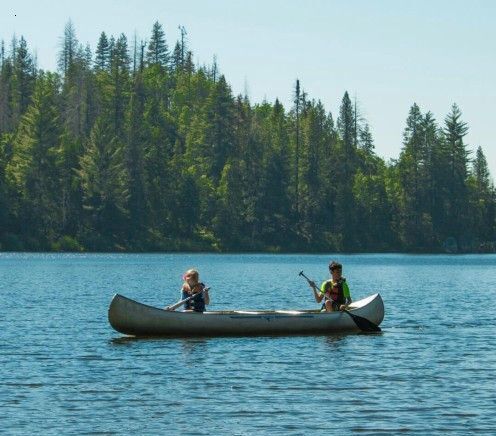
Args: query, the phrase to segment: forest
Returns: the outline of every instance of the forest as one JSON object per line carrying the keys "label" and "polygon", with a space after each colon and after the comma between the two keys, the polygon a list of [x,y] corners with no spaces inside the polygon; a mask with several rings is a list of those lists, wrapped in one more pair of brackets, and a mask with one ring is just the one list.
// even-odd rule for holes
{"label": "forest", "polygon": [[496,252],[496,192],[482,147],[471,150],[464,139],[469,128],[456,104],[451,105],[442,121],[413,103],[407,115],[399,158],[387,161],[376,154],[370,127],[347,92],[343,93],[338,114],[329,113],[318,98],[309,97],[298,79],[287,93],[293,96],[292,107],[284,107],[279,100],[252,103],[246,95],[235,95],[214,60],[210,65],[195,64],[184,27],[177,42],[169,44],[162,24],[156,21],[146,41],[101,33],[95,50],[79,42],[73,25],[69,20],[61,37],[57,71],[42,71],[23,36],[1,44],[0,61],[0,251],[83,251],[350,252]]}

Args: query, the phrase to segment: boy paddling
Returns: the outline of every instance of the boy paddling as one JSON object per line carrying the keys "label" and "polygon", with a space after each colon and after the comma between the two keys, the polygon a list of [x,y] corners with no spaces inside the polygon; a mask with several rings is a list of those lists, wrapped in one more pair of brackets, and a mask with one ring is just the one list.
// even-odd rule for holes
{"label": "boy paddling", "polygon": [[325,281],[321,284],[320,291],[314,282],[309,280],[309,284],[313,291],[316,302],[320,303],[325,297],[325,301],[321,308],[329,312],[332,311],[344,310],[352,301],[349,288],[345,278],[342,275],[342,265],[337,262],[333,261],[329,264],[329,268],[331,275],[331,279]]}

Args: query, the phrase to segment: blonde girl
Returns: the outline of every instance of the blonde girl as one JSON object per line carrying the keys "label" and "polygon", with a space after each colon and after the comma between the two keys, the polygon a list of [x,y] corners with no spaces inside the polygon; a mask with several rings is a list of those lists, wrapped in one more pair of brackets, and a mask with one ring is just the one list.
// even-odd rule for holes
{"label": "blonde girl", "polygon": [[210,300],[209,296],[208,289],[204,284],[199,281],[199,272],[195,269],[189,269],[184,273],[183,278],[184,282],[182,286],[182,299],[186,299],[192,295],[196,296],[184,303],[184,310],[189,310],[197,312],[205,312],[205,306],[209,304]]}

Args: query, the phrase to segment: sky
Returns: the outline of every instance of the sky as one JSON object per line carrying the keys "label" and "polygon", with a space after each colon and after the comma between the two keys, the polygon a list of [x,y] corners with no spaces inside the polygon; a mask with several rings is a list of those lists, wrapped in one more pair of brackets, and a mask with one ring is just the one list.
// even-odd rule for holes
{"label": "sky", "polygon": [[148,39],[154,22],[159,21],[164,27],[169,46],[173,47],[180,34],[178,26],[186,27],[188,43],[198,64],[211,64],[215,55],[220,71],[225,75],[235,94],[247,92],[252,103],[279,99],[288,109],[291,105],[294,85],[297,77],[309,98],[320,99],[336,120],[344,91],[357,100],[360,111],[370,125],[378,155],[386,159],[399,157],[408,110],[416,102],[423,113],[431,111],[439,123],[443,123],[453,104],[457,102],[470,129],[466,139],[470,151],[482,145],[494,181],[496,177],[496,137],[492,129],[495,122],[496,88],[496,1],[490,0],[402,0],[249,0],[175,0],[89,0],[74,2],[55,0],[0,0],[0,38],[8,43],[14,34],[25,37],[31,49],[36,52],[39,67],[54,71],[63,29],[69,19],[73,21],[79,41],[94,48],[101,32],[116,35],[124,33],[130,38]]}

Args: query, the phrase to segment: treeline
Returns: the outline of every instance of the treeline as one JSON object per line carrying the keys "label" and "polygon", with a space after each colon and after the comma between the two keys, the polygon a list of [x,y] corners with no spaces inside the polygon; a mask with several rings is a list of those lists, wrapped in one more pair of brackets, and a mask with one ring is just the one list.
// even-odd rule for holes
{"label": "treeline", "polygon": [[495,251],[496,234],[496,194],[481,147],[472,156],[464,140],[468,127],[455,104],[440,125],[430,112],[423,113],[414,103],[406,121],[402,150],[398,159],[387,163],[375,153],[371,131],[347,93],[344,94],[336,121],[318,100],[311,99],[296,80],[293,107],[285,108],[279,101],[251,104],[247,96],[234,96],[225,77],[219,71],[215,61],[209,66],[195,65],[184,27],[173,49],[169,48],[162,25],[155,23],[149,41],[129,41],[124,34],[114,37],[101,33],[95,52],[78,42],[72,22],[67,23],[62,40],[56,73],[40,70],[23,36],[0,50],[0,250],[99,250],[344,251]]}

